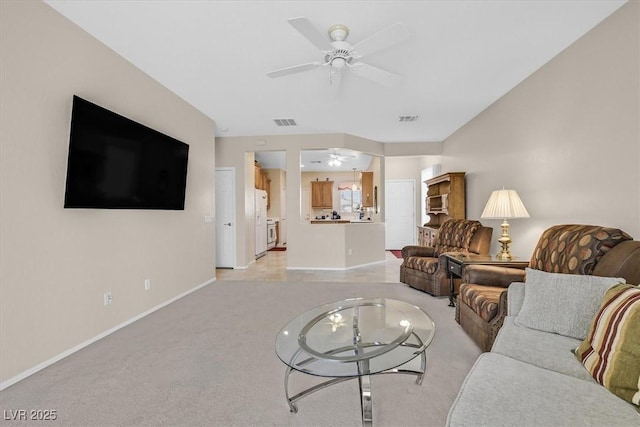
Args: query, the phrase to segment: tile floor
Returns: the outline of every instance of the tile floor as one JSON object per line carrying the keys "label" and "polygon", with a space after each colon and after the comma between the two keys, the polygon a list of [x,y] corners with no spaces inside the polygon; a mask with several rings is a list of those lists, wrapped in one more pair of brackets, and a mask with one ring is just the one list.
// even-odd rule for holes
{"label": "tile floor", "polygon": [[330,270],[286,270],[286,263],[287,251],[268,251],[266,255],[250,264],[247,269],[216,269],[216,280],[253,280],[276,281],[322,281],[345,282],[392,282],[397,283],[399,279],[399,270],[402,260],[397,258],[390,252],[385,252],[386,257],[385,261],[371,265],[345,270],[334,271]]}

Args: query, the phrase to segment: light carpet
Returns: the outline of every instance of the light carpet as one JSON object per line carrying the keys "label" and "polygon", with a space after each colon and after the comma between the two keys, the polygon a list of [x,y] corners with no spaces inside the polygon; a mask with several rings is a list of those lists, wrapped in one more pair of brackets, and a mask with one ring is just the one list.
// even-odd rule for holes
{"label": "light carpet", "polygon": [[[58,420],[23,422],[0,420],[1,425],[115,426],[361,426],[358,384],[354,379],[322,390],[299,401],[297,414],[290,413],[284,397],[284,364],[275,356],[274,345],[276,334],[289,319],[313,307],[345,298],[360,297],[384,297],[402,300],[421,307],[434,319],[436,326],[435,338],[427,350],[427,371],[422,385],[415,385],[413,375],[381,375],[371,377],[374,426],[443,426],[449,409],[464,378],[480,352],[454,320],[454,309],[449,307],[447,298],[435,298],[399,283],[254,282],[246,281],[217,281],[126,327],[1,392],[0,405],[2,410],[56,410]],[[311,377],[298,373],[293,384],[294,392],[307,384]]]}

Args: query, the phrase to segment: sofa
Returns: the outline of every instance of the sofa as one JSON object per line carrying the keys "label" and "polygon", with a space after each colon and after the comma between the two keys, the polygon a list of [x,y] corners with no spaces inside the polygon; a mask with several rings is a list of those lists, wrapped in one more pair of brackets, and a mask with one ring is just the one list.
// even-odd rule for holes
{"label": "sofa", "polygon": [[[507,315],[491,349],[479,357],[465,379],[448,415],[447,427],[466,426],[640,426],[640,391],[637,391],[640,374],[640,286],[616,284],[624,282],[640,284],[640,241],[625,241],[616,246],[628,249],[628,257],[615,260],[621,277],[608,277],[555,273],[526,268],[526,283],[511,283],[506,294]],[[619,387],[607,382],[607,375],[601,376],[599,365],[590,362],[587,356],[593,353],[599,357],[598,362],[603,365],[616,363],[617,379],[626,381],[626,396],[621,396]],[[635,293],[635,303],[626,307],[635,310],[634,315],[618,315],[618,307],[612,304],[612,295],[619,299],[621,290]],[[595,339],[608,335],[611,331],[615,332],[608,343],[601,348],[612,351],[604,356]],[[615,320],[623,319],[628,323],[613,327],[604,320],[611,309]],[[635,395],[635,404],[627,398]],[[586,358],[584,363],[577,357]]]}
{"label": "sofa", "polygon": [[[631,236],[617,228],[578,224],[554,225],[543,232],[530,258],[529,267],[535,269],[548,272],[602,276],[621,276],[629,279],[634,276],[631,260],[638,249],[636,243],[625,243],[632,240]],[[525,270],[481,265],[469,265],[464,269],[457,299],[455,319],[483,351],[489,351],[503,323],[507,313],[507,289],[511,283],[525,281]]]}
{"label": "sofa", "polygon": [[[493,228],[485,227],[478,221],[474,220],[450,219],[443,223],[439,229],[433,246],[405,246],[402,250],[403,263],[401,264],[399,281],[412,287],[423,291],[435,296],[450,296],[450,286],[446,266],[446,259],[439,256],[446,252],[457,252],[487,255],[489,251]],[[456,291],[461,280],[457,279],[454,284]]]}

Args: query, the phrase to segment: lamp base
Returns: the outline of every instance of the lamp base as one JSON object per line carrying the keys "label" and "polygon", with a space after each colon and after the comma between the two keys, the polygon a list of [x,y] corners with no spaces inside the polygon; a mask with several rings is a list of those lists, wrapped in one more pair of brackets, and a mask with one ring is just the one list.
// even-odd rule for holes
{"label": "lamp base", "polygon": [[502,229],[502,236],[498,240],[502,247],[501,251],[497,254],[496,258],[499,260],[510,260],[513,258],[511,253],[509,249],[509,246],[512,241],[508,233],[509,224],[508,224],[506,218],[501,225]]}

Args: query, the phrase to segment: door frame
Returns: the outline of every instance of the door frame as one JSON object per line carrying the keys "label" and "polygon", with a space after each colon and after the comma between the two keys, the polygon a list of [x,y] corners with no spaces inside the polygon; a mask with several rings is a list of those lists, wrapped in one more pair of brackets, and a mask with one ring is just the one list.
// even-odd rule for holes
{"label": "door frame", "polygon": [[[216,232],[215,236],[216,248],[216,261],[215,259],[216,268],[237,268],[237,234],[238,226],[236,204],[236,167],[215,167],[214,179],[217,178],[218,172],[231,172],[232,187],[233,191],[230,192],[231,196],[231,212],[232,220],[235,225],[232,235],[231,242],[231,248],[228,248],[231,254],[231,267],[220,267],[217,265],[218,257],[218,251],[217,250],[219,237],[217,234],[217,229],[221,226],[222,218],[218,214],[217,191],[214,195],[215,211],[215,224]],[[214,182],[214,193],[216,187]]]}

